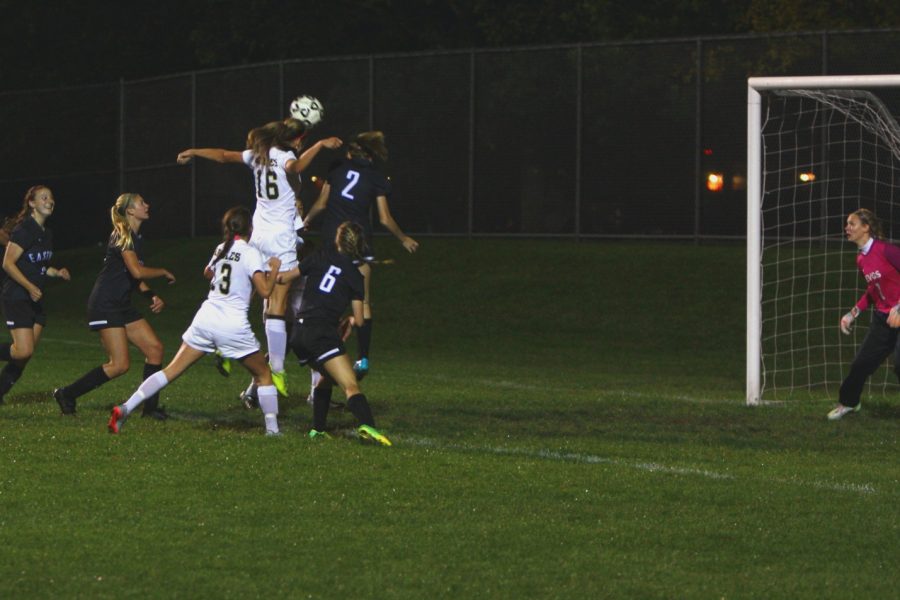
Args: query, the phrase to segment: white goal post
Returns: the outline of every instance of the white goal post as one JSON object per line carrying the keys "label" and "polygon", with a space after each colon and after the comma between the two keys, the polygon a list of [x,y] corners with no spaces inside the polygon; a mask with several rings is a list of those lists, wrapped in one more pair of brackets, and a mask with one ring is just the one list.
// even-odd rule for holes
{"label": "white goal post", "polygon": [[[777,245],[770,239],[781,235],[786,226],[773,231],[764,231],[764,203],[767,192],[766,186],[779,187],[778,193],[783,194],[787,201],[801,194],[782,183],[788,176],[782,174],[780,181],[766,183],[767,175],[776,180],[780,175],[767,173],[765,165],[769,162],[793,159],[797,165],[809,160],[804,153],[820,154],[819,146],[826,146],[820,138],[827,138],[830,145],[833,130],[840,128],[827,117],[797,112],[796,123],[806,126],[811,124],[822,128],[818,134],[800,134],[793,151],[778,149],[777,159],[765,147],[762,94],[797,97],[808,96],[814,99],[805,101],[821,103],[822,96],[829,100],[827,110],[844,114],[846,122],[859,129],[865,129],[864,135],[879,138],[889,137],[883,149],[870,150],[868,146],[859,151],[864,157],[857,168],[865,182],[857,187],[871,185],[869,173],[874,168],[880,178],[900,179],[900,151],[897,147],[900,136],[896,123],[884,109],[884,105],[868,92],[857,92],[868,97],[860,102],[850,90],[871,90],[875,88],[900,87],[900,75],[862,75],[856,76],[754,77],[748,79],[747,134],[747,237],[746,344],[746,404],[752,406],[762,403],[766,376],[763,354],[764,326],[763,304],[764,274],[763,263],[764,243]],[[827,214],[803,215],[803,219],[820,221],[813,226],[804,221],[792,235],[805,236],[821,246],[829,246],[830,242],[840,241],[840,230],[833,226],[836,221],[840,228],[840,210],[854,203],[857,209],[860,202],[881,194],[882,188],[877,188],[875,193],[858,193],[848,190],[846,198],[841,198],[837,208],[826,210]],[[844,274],[835,275],[834,265],[838,251],[844,256],[852,255],[845,246],[833,252],[829,249],[819,256],[816,249],[806,251],[806,257],[829,265],[823,272],[822,279],[841,277],[840,281],[848,281],[847,286],[839,294],[842,299],[849,296],[849,286],[858,284],[858,274],[854,283],[849,283],[850,277]],[[866,105],[865,110],[870,113],[873,122],[866,122],[844,107],[844,102]],[[823,312],[832,313],[835,332],[840,314],[829,305]],[[852,133],[852,144],[844,142],[845,146],[861,146],[860,134]],[[885,166],[889,159],[880,158],[892,153],[896,156],[897,162]],[[792,328],[794,320],[800,320],[800,312],[794,312],[790,318]],[[834,198],[820,199],[816,202],[835,204]],[[831,230],[831,240],[820,232],[826,228]],[[820,165],[824,172],[830,168],[826,162]],[[816,344],[829,344],[832,338],[828,337],[824,343],[816,340]],[[803,175],[810,179],[816,176],[812,173]],[[817,385],[816,381],[810,381],[809,385]],[[783,275],[784,280],[788,280],[790,275]],[[872,155],[880,157],[873,162]],[[872,168],[871,162],[879,163]],[[789,334],[801,336],[793,331]],[[869,103],[868,96],[875,102]],[[831,183],[834,188],[839,183]],[[827,338],[824,332],[820,337]],[[882,129],[889,133],[885,136]]]}

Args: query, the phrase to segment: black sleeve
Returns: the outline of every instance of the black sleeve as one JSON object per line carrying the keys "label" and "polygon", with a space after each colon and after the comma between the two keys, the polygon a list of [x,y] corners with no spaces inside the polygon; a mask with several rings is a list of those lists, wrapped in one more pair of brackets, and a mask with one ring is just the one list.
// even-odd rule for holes
{"label": "black sleeve", "polygon": [[34,244],[35,240],[34,232],[23,226],[20,226],[13,230],[10,236],[10,242],[14,242],[22,248],[26,250]]}

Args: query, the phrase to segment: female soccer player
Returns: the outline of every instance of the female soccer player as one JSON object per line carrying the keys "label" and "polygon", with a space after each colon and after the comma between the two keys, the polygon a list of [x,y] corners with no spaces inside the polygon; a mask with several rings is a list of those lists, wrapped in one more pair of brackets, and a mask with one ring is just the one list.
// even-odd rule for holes
{"label": "female soccer player", "polygon": [[55,209],[55,201],[51,190],[44,185],[36,185],[26,191],[22,208],[15,218],[7,220],[3,228],[8,240],[3,259],[3,269],[8,276],[4,282],[0,297],[6,322],[12,337],[12,342],[0,344],[0,359],[7,362],[0,374],[0,404],[4,402],[4,397],[19,378],[35,350],[46,322],[46,315],[42,304],[43,288],[47,277],[54,277],[69,281],[71,276],[66,268],[56,268],[48,266],[53,254],[52,231],[44,225]]}
{"label": "female soccer player", "polygon": [[[253,171],[256,196],[256,206],[253,216],[253,232],[250,243],[259,250],[264,258],[275,257],[280,258],[282,271],[289,271],[297,267],[296,246],[296,191],[289,180],[304,170],[323,147],[334,149],[343,144],[339,138],[333,137],[318,141],[298,158],[295,153],[299,151],[307,131],[305,125],[297,119],[290,118],[272,122],[249,131],[247,142],[248,149],[241,152],[214,148],[187,149],[178,154],[178,164],[187,164],[195,156],[221,163],[243,163]],[[275,384],[281,394],[287,396],[288,392],[284,374],[284,361],[287,338],[285,319],[288,285],[278,284],[269,299],[265,321],[268,354]]]}
{"label": "female soccer player", "polygon": [[391,188],[389,180],[374,167],[375,158],[383,161],[387,159],[387,149],[382,131],[371,131],[358,134],[348,146],[346,156],[332,167],[317,199],[304,221],[307,227],[320,213],[324,212],[321,234],[326,244],[330,243],[341,223],[349,221],[362,225],[366,246],[358,266],[364,277],[364,321],[357,321],[357,343],[358,359],[353,366],[358,378],[365,376],[369,369],[369,354],[372,326],[372,315],[370,301],[371,263],[374,259],[372,241],[371,204],[376,203],[380,223],[394,235],[408,252],[415,252],[418,248],[418,242],[404,233],[391,215],[388,204]]}
{"label": "female soccer player", "polygon": [[218,351],[225,357],[239,361],[249,370],[258,386],[257,392],[264,415],[267,435],[278,435],[278,394],[272,380],[271,373],[250,326],[247,314],[253,289],[263,298],[269,297],[275,286],[280,266],[279,258],[270,257],[266,264],[258,250],[249,244],[251,229],[251,214],[245,207],[234,207],[225,213],[222,223],[224,238],[215,251],[203,274],[211,280],[210,292],[182,337],[183,343],[173,359],[165,368],[147,378],[126,402],[113,408],[108,427],[110,433],[118,433],[125,420],[146,398],[155,396],[164,387],[178,377],[207,353]]}
{"label": "female soccer player", "polygon": [[[109,357],[108,362],[93,369],[71,384],[54,390],[54,396],[64,414],[74,414],[78,398],[128,371],[130,367],[129,342],[135,345],[145,356],[144,378],[160,370],[163,357],[163,345],[149,324],[131,304],[132,291],[138,289],[150,302],[150,308],[153,313],[159,313],[165,305],[162,299],[147,285],[146,280],[165,277],[170,284],[176,282],[173,274],[166,269],[145,266],[143,260],[143,240],[139,230],[144,222],[149,219],[149,204],[137,193],[126,193],[119,196],[110,210],[113,229],[107,247],[103,265],[88,300],[88,325],[91,330],[99,332],[101,342]],[[144,407],[143,416],[163,420],[168,417],[163,408],[158,405],[158,397],[153,397]]]}
{"label": "female soccer player", "polygon": [[376,429],[372,412],[365,396],[360,390],[358,382],[344,349],[340,331],[340,320],[347,308],[351,307],[354,318],[358,323],[363,317],[364,282],[361,274],[353,262],[362,258],[366,246],[363,228],[358,223],[346,222],[338,227],[332,244],[303,259],[298,270],[306,279],[297,321],[291,336],[291,347],[301,364],[308,364],[323,375],[313,392],[313,427],[309,433],[311,439],[327,435],[325,431],[333,384],[337,383],[343,390],[347,399],[346,405],[360,423],[357,430],[361,439],[387,446],[391,445],[390,439]]}
{"label": "female soccer player", "polygon": [[858,246],[857,265],[867,284],[866,291],[849,312],[840,319],[840,330],[849,336],[852,324],[869,305],[874,306],[870,327],[839,390],[839,403],[828,414],[828,420],[837,420],[852,412],[858,412],[861,406],[860,397],[866,380],[890,354],[894,352],[894,370],[900,377],[900,332],[897,328],[900,323],[900,249],[882,240],[882,230],[880,222],[869,209],[858,209],[846,218],[845,233],[848,241],[854,242]]}

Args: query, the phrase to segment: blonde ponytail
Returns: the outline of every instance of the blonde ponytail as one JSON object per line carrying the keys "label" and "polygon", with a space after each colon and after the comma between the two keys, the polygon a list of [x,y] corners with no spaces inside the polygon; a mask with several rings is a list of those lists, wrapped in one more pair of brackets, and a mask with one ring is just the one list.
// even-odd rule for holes
{"label": "blonde ponytail", "polygon": [[121,250],[128,250],[133,248],[132,232],[127,217],[127,210],[139,195],[134,193],[123,193],[117,199],[110,211],[114,234],[116,235],[116,246]]}

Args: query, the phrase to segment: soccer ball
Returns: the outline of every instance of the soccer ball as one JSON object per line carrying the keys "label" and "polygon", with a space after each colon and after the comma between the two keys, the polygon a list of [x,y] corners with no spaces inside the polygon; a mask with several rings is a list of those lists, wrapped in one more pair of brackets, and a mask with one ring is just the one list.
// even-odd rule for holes
{"label": "soccer ball", "polygon": [[312,128],[324,119],[325,112],[323,104],[317,98],[307,95],[297,97],[293,100],[290,106],[290,113],[292,118],[299,120],[305,124],[308,128]]}

